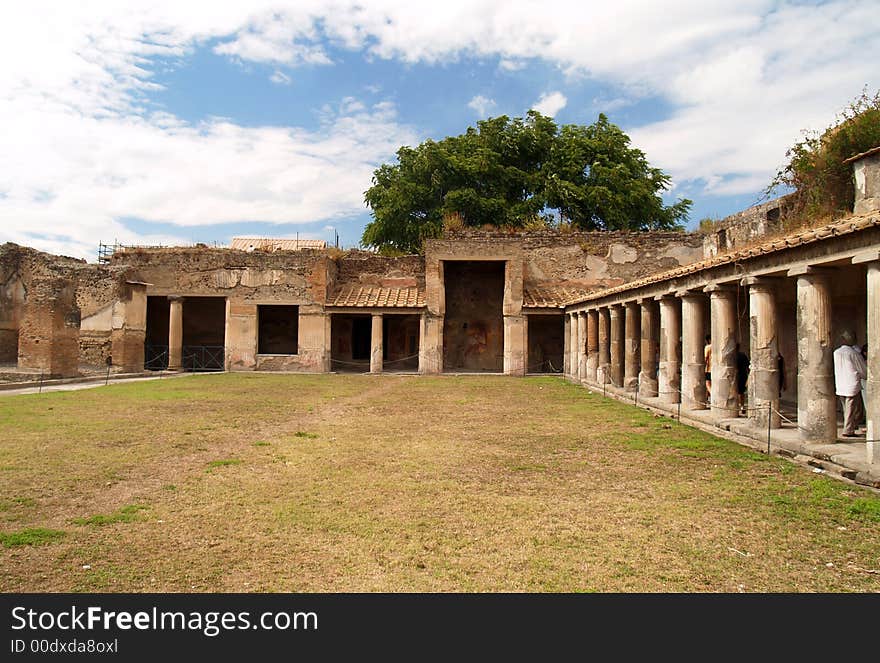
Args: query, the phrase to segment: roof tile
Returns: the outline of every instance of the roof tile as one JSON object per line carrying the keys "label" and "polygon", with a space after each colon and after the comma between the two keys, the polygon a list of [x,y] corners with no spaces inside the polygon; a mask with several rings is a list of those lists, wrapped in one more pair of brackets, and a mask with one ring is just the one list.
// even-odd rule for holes
{"label": "roof tile", "polygon": [[343,286],[330,296],[326,305],[330,307],[388,308],[425,308],[425,295],[424,290],[414,287],[400,288],[393,288],[354,286]]}

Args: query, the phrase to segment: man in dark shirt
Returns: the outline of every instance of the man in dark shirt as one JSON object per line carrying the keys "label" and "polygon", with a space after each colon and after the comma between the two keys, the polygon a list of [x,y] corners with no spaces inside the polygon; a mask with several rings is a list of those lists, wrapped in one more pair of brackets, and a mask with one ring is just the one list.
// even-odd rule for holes
{"label": "man in dark shirt", "polygon": [[745,414],[745,406],[747,382],[750,369],[750,364],[749,357],[741,351],[739,342],[736,345],[736,361],[738,405],[741,414]]}

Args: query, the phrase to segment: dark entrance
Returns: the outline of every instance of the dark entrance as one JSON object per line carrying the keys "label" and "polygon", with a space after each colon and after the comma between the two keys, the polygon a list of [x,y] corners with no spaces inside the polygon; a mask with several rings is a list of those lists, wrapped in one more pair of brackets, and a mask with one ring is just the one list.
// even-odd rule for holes
{"label": "dark entrance", "polygon": [[217,297],[186,297],[183,302],[183,339],[182,368],[186,371],[215,371],[224,369],[224,357],[226,302],[225,298]]}
{"label": "dark entrance", "polygon": [[331,320],[331,369],[340,372],[368,372],[370,367],[371,339],[371,315],[355,314],[333,314]]}
{"label": "dark entrance", "polygon": [[444,261],[445,311],[443,343],[444,347],[444,371],[502,372],[503,368],[503,305],[505,270],[504,261]]}
{"label": "dark entrance", "polygon": [[562,369],[564,338],[564,314],[534,314],[527,316],[528,326],[528,356],[527,373],[560,373]]}
{"label": "dark entrance", "polygon": [[145,343],[145,370],[166,370],[168,365],[168,350],[170,303],[166,296],[147,296],[147,307]]}

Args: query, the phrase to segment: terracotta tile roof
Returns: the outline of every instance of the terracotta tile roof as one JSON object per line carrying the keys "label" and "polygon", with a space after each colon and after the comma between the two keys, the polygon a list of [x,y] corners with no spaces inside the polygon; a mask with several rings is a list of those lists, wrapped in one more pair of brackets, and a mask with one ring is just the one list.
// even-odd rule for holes
{"label": "terracotta tile roof", "polygon": [[558,286],[525,286],[523,296],[523,308],[563,308],[567,302],[573,299],[587,297],[587,290]]}
{"label": "terracotta tile roof", "polygon": [[571,305],[616,294],[630,290],[681,277],[719,266],[761,256],[785,249],[813,243],[818,241],[850,234],[874,227],[880,227],[880,216],[875,212],[859,216],[851,216],[817,228],[808,229],[791,235],[770,240],[764,243],[732,252],[718,255],[712,258],[682,266],[668,271],[655,274],[636,281],[611,288],[595,291],[588,294],[568,300],[565,305]]}
{"label": "terracotta tile roof", "polygon": [[372,307],[421,308],[425,306],[425,295],[424,290],[414,287],[393,288],[379,287],[345,286],[331,295],[326,305],[332,307]]}

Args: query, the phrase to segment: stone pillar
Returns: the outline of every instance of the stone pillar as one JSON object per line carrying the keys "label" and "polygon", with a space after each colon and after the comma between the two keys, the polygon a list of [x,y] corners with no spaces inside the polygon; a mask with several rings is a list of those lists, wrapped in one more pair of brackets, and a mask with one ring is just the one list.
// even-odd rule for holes
{"label": "stone pillar", "polygon": [[679,295],[682,302],[682,351],[681,402],[683,408],[695,410],[706,409],[705,362],[704,352],[705,320],[704,308],[705,304],[705,296],[700,293],[685,291]]}
{"label": "stone pillar", "polygon": [[808,267],[789,270],[789,275],[797,277],[798,397],[798,426],[805,441],[819,443],[834,443],[837,438],[836,398],[833,371],[832,316],[828,273]]}
{"label": "stone pillar", "polygon": [[681,351],[680,347],[681,325],[679,303],[675,297],[669,296],[658,297],[660,310],[660,345],[659,352],[660,356],[658,378],[658,389],[659,395],[663,402],[675,404],[680,402],[681,376]]}
{"label": "stone pillar", "polygon": [[76,303],[75,285],[68,278],[49,276],[33,276],[21,314],[18,342],[18,367],[24,369],[39,370],[44,376],[64,378],[78,375],[79,356],[80,350],[79,343],[81,312]]}
{"label": "stone pillar", "polygon": [[168,370],[175,371],[183,370],[182,363],[183,329],[183,298],[179,296],[169,296],[170,303],[169,326],[169,341]]}
{"label": "stone pillar", "polygon": [[569,353],[569,376],[573,381],[578,379],[579,352],[578,351],[578,313],[572,313],[569,317],[570,332],[569,335],[570,344],[568,349]]}
{"label": "stone pillar", "polygon": [[113,365],[122,371],[127,373],[144,371],[145,354],[144,349],[146,326],[146,313],[147,305],[146,284],[140,283],[126,283],[124,295],[114,308],[111,326],[111,353]]}
{"label": "stone pillar", "polygon": [[372,316],[371,339],[370,373],[381,373],[383,369],[383,315],[374,313]]}
{"label": "stone pillar", "polygon": [[871,464],[880,464],[880,252],[876,251],[853,258],[853,264],[865,263],[867,268],[867,343],[868,347],[867,362],[867,376],[865,393],[866,427],[866,463]]}
{"label": "stone pillar", "polygon": [[443,334],[444,320],[443,316],[437,316],[426,312],[421,318],[420,325],[419,352],[419,374],[441,374],[443,369]]}
{"label": "stone pillar", "polygon": [[528,327],[526,316],[505,315],[503,319],[504,331],[503,370],[505,375],[524,376],[526,372],[527,356],[527,331]]}
{"label": "stone pillar", "polygon": [[619,387],[623,386],[624,374],[624,358],[625,350],[624,337],[625,333],[624,324],[624,309],[620,304],[610,307],[610,381],[614,386]]}
{"label": "stone pillar", "polygon": [[737,328],[736,299],[737,293],[735,287],[712,285],[704,289],[710,294],[711,357],[711,413],[729,417],[736,417],[739,413],[737,386],[736,359]]}
{"label": "stone pillar", "polygon": [[571,331],[570,322],[570,316],[568,313],[564,313],[564,330],[563,353],[563,376],[567,378],[570,374],[571,361],[570,360],[570,350],[571,344],[570,335]]}
{"label": "stone pillar", "polygon": [[584,380],[595,383],[597,380],[597,375],[599,360],[599,317],[598,310],[593,309],[587,312],[587,346],[586,375]]}
{"label": "stone pillar", "polygon": [[865,397],[866,401],[867,442],[867,463],[872,464],[880,464],[880,262],[873,262],[868,265],[867,278],[867,335],[868,351],[867,362],[868,366]]}
{"label": "stone pillar", "polygon": [[654,397],[658,396],[657,357],[658,353],[658,335],[656,305],[654,301],[650,299],[640,300],[641,330],[640,353],[639,394],[643,397]]}
{"label": "stone pillar", "polygon": [[608,308],[600,308],[598,311],[598,334],[597,338],[598,344],[597,383],[604,384],[610,381],[610,313]]}
{"label": "stone pillar", "polygon": [[[258,347],[258,324],[257,305],[247,302],[235,301],[227,298],[226,307],[226,319],[224,343],[225,351],[225,367],[227,371],[254,370],[256,366],[256,358]],[[301,339],[304,335],[304,325],[301,317],[299,329]],[[329,328],[327,337],[329,340]]]}
{"label": "stone pillar", "polygon": [[765,278],[747,277],[741,282],[749,288],[750,369],[748,389],[749,397],[750,417],[760,429],[779,428],[781,424],[779,413],[779,373],[778,366],[779,346],[776,295],[776,283],[773,279]]}
{"label": "stone pillar", "polygon": [[640,362],[641,310],[637,302],[626,302],[625,310],[624,370],[624,386],[627,391],[634,392],[638,389]]}
{"label": "stone pillar", "polygon": [[577,349],[577,354],[578,360],[577,365],[576,380],[580,382],[584,380],[586,375],[586,353],[587,319],[586,312],[581,311],[577,315],[577,332],[578,336]]}

